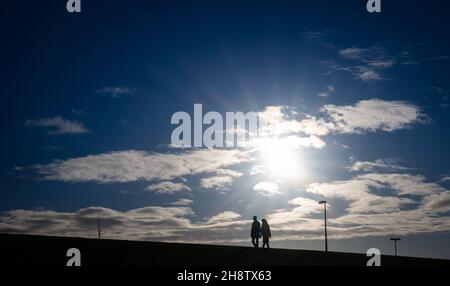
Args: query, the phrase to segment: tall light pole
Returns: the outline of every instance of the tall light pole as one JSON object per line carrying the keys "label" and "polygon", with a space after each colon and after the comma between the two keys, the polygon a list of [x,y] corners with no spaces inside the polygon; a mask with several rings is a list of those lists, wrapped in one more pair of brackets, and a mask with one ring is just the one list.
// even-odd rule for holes
{"label": "tall light pole", "polygon": [[395,256],[397,256],[397,241],[401,240],[402,239],[397,237],[395,238],[390,238],[390,240],[394,241],[395,252]]}
{"label": "tall light pole", "polygon": [[98,239],[101,239],[101,235],[103,230],[101,224],[101,217],[99,213],[98,216],[97,225]]}
{"label": "tall light pole", "polygon": [[320,201],[319,204],[323,204],[324,206],[324,217],[325,225],[324,223],[325,227],[325,251],[328,252],[327,234],[327,217],[326,213],[327,207],[326,208],[327,204],[327,201],[323,200],[324,201]]}

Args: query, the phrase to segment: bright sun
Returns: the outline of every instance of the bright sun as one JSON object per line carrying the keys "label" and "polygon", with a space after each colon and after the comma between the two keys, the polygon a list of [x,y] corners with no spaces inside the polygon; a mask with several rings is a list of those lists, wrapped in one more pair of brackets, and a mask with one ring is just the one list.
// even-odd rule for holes
{"label": "bright sun", "polygon": [[282,139],[265,139],[260,142],[260,153],[262,161],[264,167],[270,174],[276,178],[289,179],[298,179],[301,171],[297,156],[298,156],[298,149],[294,149],[291,144],[287,141]]}

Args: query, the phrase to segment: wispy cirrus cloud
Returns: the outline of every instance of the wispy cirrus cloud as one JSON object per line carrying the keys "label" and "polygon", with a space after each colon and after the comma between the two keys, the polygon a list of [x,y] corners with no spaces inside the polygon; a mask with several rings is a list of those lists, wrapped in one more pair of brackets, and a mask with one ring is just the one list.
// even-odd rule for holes
{"label": "wispy cirrus cloud", "polygon": [[332,49],[336,49],[336,46],[333,44],[331,44],[329,39],[333,34],[335,30],[331,29],[327,29],[325,30],[317,31],[313,30],[307,31],[302,33],[303,37],[306,42],[313,43],[326,48]]}
{"label": "wispy cirrus cloud", "polygon": [[[410,45],[402,47],[401,49],[391,50],[381,46],[371,46],[365,47],[331,44],[332,35],[337,31],[333,30],[324,30],[322,31],[307,31],[302,34],[306,41],[328,49],[329,50],[336,53],[337,58],[330,60],[324,60],[320,61],[321,65],[328,70],[324,75],[330,75],[336,72],[346,72],[352,74],[355,78],[367,83],[373,83],[389,79],[385,73],[396,66],[403,66],[424,64],[428,62],[435,62],[446,61],[450,59],[449,55],[443,54],[417,55],[409,50],[413,47],[417,47],[419,45]],[[427,49],[428,54],[430,49]]]}
{"label": "wispy cirrus cloud", "polygon": [[334,94],[335,90],[334,86],[330,85],[326,87],[324,91],[319,92],[317,95],[321,97],[329,97],[333,92]]}
{"label": "wispy cirrus cloud", "polygon": [[309,31],[303,32],[303,36],[305,40],[310,41],[315,41],[322,40],[326,37],[328,33],[325,31],[316,31],[313,30]]}
{"label": "wispy cirrus cloud", "polygon": [[[366,81],[372,81],[384,79],[376,70],[390,69],[397,63],[397,58],[389,53],[387,49],[379,46],[371,46],[363,48],[356,46],[345,47],[330,43],[331,37],[336,31],[332,30],[325,30],[323,31],[308,31],[303,34],[304,38],[309,42],[315,43],[330,50],[335,52],[340,58],[352,62],[351,64],[338,64],[334,61],[322,61],[323,66],[330,68],[330,73],[334,71],[343,71],[353,73],[359,78]],[[368,74],[377,74],[377,76],[372,78],[363,75],[364,71]]]}
{"label": "wispy cirrus cloud", "polygon": [[90,130],[85,127],[83,123],[79,121],[66,119],[60,116],[55,116],[55,117],[32,119],[30,119],[25,122],[25,126],[30,127],[38,127],[47,129],[47,133],[51,135],[76,134],[90,133]]}
{"label": "wispy cirrus cloud", "polygon": [[61,146],[47,145],[40,148],[40,149],[44,151],[56,151],[64,149],[65,148]]}
{"label": "wispy cirrus cloud", "polygon": [[329,75],[335,72],[347,72],[351,74],[356,78],[364,82],[371,83],[387,79],[384,74],[384,70],[390,69],[395,65],[396,61],[395,57],[390,56],[384,48],[376,46],[365,48],[356,47],[338,48],[333,49],[338,55],[345,63],[338,63],[337,60],[324,60],[320,61],[321,65],[328,70],[324,75]]}
{"label": "wispy cirrus cloud", "polygon": [[72,108],[71,111],[74,115],[81,116],[85,116],[86,112],[85,114],[85,111],[78,109]]}
{"label": "wispy cirrus cloud", "polygon": [[448,108],[450,105],[449,101],[450,99],[449,91],[445,90],[439,86],[429,86],[431,87],[427,87],[426,89],[428,92],[433,94],[433,98],[435,97],[439,97],[441,100],[440,104],[439,104],[441,108]]}
{"label": "wispy cirrus cloud", "polygon": [[169,181],[165,181],[154,184],[149,185],[143,190],[155,192],[158,194],[172,194],[185,191],[186,192],[190,192],[191,188],[188,186],[182,183],[176,183]]}
{"label": "wispy cirrus cloud", "polygon": [[391,171],[389,172],[398,171],[408,171],[412,169],[410,168],[404,167],[399,165],[397,160],[393,159],[378,159],[373,162],[369,161],[358,161],[353,163],[348,169],[351,172],[363,172],[386,171]]}
{"label": "wispy cirrus cloud", "polygon": [[386,79],[381,72],[377,69],[381,66],[375,67],[360,65],[345,65],[339,64],[334,61],[324,60],[319,63],[328,70],[324,75],[329,75],[335,72],[347,72],[352,74],[356,78],[368,83],[373,82],[384,80]]}
{"label": "wispy cirrus cloud", "polygon": [[406,66],[425,64],[431,62],[437,62],[446,61],[450,60],[450,57],[446,55],[442,54],[433,55],[429,56],[424,56],[416,55],[408,51],[403,51],[398,55],[399,61],[399,65]]}
{"label": "wispy cirrus cloud", "polygon": [[175,202],[171,203],[171,205],[180,206],[187,206],[193,204],[194,201],[190,199],[181,199]]}
{"label": "wispy cirrus cloud", "polygon": [[339,54],[342,58],[346,59],[355,60],[365,64],[368,67],[379,69],[385,69],[393,67],[395,65],[396,61],[395,57],[390,55],[384,48],[376,46],[365,48],[354,47],[346,48],[339,50]]}
{"label": "wispy cirrus cloud", "polygon": [[385,71],[392,68],[396,65],[415,65],[432,61],[442,61],[450,59],[445,55],[441,55],[417,58],[409,52],[404,51],[398,54],[390,53],[384,48],[376,46],[366,48],[354,47],[350,47],[338,50],[339,56],[343,59],[350,61],[351,63],[339,64],[334,61],[321,61],[322,66],[328,69],[327,75],[338,71],[351,73],[358,79],[362,80],[364,82],[374,82],[388,79],[385,75]]}
{"label": "wispy cirrus cloud", "polygon": [[128,87],[124,87],[116,86],[114,87],[104,87],[100,88],[95,91],[96,93],[107,94],[109,95],[113,98],[117,98],[123,96],[133,95],[137,93],[137,89]]}

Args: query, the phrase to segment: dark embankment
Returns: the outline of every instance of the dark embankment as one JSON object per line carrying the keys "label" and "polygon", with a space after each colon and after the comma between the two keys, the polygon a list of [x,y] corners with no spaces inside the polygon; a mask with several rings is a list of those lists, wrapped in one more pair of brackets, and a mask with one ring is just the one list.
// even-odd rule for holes
{"label": "dark embankment", "polygon": [[[33,266],[65,266],[69,258],[65,256],[69,248],[78,248],[81,253],[82,266],[117,266],[126,265],[149,266],[249,266],[257,267],[276,266],[310,266],[319,265],[328,266],[332,265],[345,266],[365,266],[368,259],[365,254],[361,254],[300,250],[276,249],[255,249],[250,247],[186,244],[98,239],[73,238],[44,236],[22,235],[0,234],[1,265],[16,266],[26,265]],[[444,260],[404,257],[382,256],[381,260],[383,266],[397,265],[406,266],[450,266],[450,260]]]}

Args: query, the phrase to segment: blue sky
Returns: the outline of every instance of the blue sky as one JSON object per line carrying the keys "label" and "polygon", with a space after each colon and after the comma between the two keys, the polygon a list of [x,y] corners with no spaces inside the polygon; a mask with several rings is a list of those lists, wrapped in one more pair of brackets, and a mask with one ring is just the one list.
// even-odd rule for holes
{"label": "blue sky", "polygon": [[[247,245],[249,220],[252,216],[267,217],[273,230],[274,247],[322,249],[322,211],[315,201],[325,199],[329,202],[330,250],[362,252],[376,246],[385,254],[393,251],[389,236],[402,236],[400,254],[449,258],[450,202],[450,135],[448,131],[450,103],[448,18],[446,1],[382,1],[382,14],[367,14],[364,1],[350,1],[221,1],[82,1],[82,14],[67,14],[64,1],[21,3],[6,0],[1,11],[2,54],[2,110],[0,230],[4,232],[36,233],[95,237],[97,214],[102,216],[106,237],[118,238]],[[175,126],[170,124],[171,115],[180,110],[193,114],[194,103],[201,103],[205,112],[255,112],[273,119],[273,128],[265,135],[279,147],[266,150],[259,145],[241,149],[187,149],[170,146],[170,136]]]}

